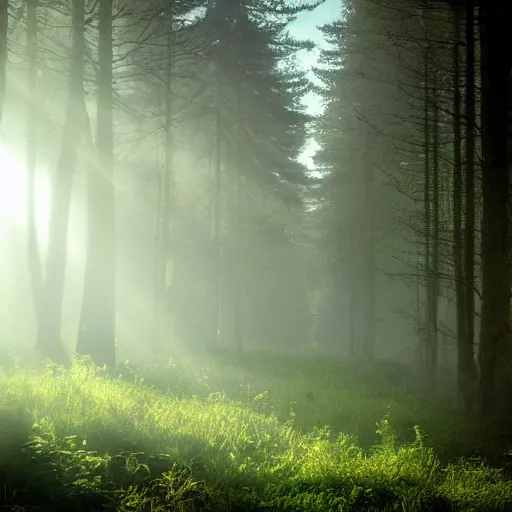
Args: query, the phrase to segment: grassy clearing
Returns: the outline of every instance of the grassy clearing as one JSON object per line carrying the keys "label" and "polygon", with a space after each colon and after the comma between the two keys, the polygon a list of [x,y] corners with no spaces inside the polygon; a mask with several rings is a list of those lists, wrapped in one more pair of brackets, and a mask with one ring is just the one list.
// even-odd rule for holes
{"label": "grassy clearing", "polygon": [[[13,370],[0,377],[0,478],[4,510],[77,511],[115,510],[119,511],[208,510],[215,511],[305,511],[393,510],[410,511],[443,510],[504,510],[512,505],[512,485],[501,471],[465,460],[443,465],[415,427],[412,443],[404,444],[392,427],[391,415],[383,399],[352,406],[354,415],[378,405],[372,415],[384,413],[378,427],[378,441],[368,450],[361,449],[351,434],[334,434],[326,428],[305,430],[298,423],[306,412],[295,404],[296,413],[283,422],[284,409],[276,411],[292,391],[269,381],[270,392],[256,395],[250,380],[258,377],[224,362],[223,378],[219,367],[192,379],[181,367],[169,365],[158,372],[146,368],[147,378],[140,378],[140,372],[125,366],[120,375],[110,376],[83,362],[76,362],[67,370],[48,365],[44,371]],[[239,402],[233,402],[223,393],[210,391],[224,379],[237,389]],[[306,396],[304,401],[317,409],[337,407],[323,398]],[[241,387],[239,371],[244,375]]]}
{"label": "grassy clearing", "polygon": [[295,428],[303,432],[309,432],[319,426],[329,425],[333,441],[340,432],[356,436],[359,446],[368,449],[379,441],[375,423],[385,416],[389,418],[399,442],[410,443],[415,440],[415,426],[420,424],[427,445],[435,447],[437,455],[445,462],[458,457],[492,456],[494,464],[500,467],[508,461],[507,457],[501,457],[512,445],[512,426],[493,423],[479,425],[467,422],[454,407],[455,389],[439,389],[442,398],[433,403],[418,383],[418,377],[402,365],[383,362],[371,367],[340,362],[332,359],[274,356],[262,354],[252,354],[242,357],[225,354],[199,360],[195,358],[164,365],[135,367],[123,364],[119,370],[128,381],[141,378],[156,389],[183,397],[195,395],[205,399],[212,393],[225,392],[232,399],[257,412],[274,415],[283,423],[292,421]]}

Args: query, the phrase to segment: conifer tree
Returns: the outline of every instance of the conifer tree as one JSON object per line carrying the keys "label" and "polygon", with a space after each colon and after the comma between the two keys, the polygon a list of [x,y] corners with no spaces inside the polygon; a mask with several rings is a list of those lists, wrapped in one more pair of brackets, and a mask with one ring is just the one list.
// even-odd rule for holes
{"label": "conifer tree", "polygon": [[[202,62],[198,63],[199,74],[210,87],[206,87],[185,116],[199,110],[195,123],[201,125],[205,142],[213,140],[210,163],[212,203],[216,206],[212,211],[213,234],[210,253],[210,303],[214,309],[210,339],[218,337],[231,340],[240,350],[255,308],[250,303],[255,282],[252,278],[254,268],[274,268],[278,265],[290,266],[290,262],[273,256],[269,248],[281,246],[293,258],[294,245],[290,242],[290,219],[302,209],[301,188],[308,182],[307,169],[296,160],[307,139],[307,123],[309,119],[299,99],[312,87],[303,72],[298,70],[294,57],[299,50],[312,48],[311,42],[294,40],[286,33],[286,26],[298,12],[315,7],[311,5],[294,8],[257,1],[249,2],[220,0],[209,5],[203,28],[212,40]],[[260,240],[262,235],[272,242],[269,247]],[[289,278],[289,284],[297,281],[295,276]]]}

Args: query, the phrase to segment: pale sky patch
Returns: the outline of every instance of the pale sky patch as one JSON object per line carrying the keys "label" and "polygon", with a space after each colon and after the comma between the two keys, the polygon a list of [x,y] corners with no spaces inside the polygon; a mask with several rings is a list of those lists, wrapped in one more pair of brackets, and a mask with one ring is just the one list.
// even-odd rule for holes
{"label": "pale sky patch", "polygon": [[[308,69],[308,76],[315,84],[319,84],[313,72],[313,68],[317,66],[320,50],[321,48],[325,48],[326,44],[318,27],[336,20],[341,14],[341,0],[327,0],[312,12],[306,12],[297,16],[297,20],[292,23],[289,27],[291,35],[298,39],[309,39],[315,42],[319,47],[312,51],[304,51],[300,53],[300,62],[304,69]],[[322,114],[322,104],[321,99],[316,93],[308,93],[303,99],[303,103],[306,105],[308,113],[316,116]],[[312,159],[318,148],[318,144],[314,139],[310,139],[305,149],[299,158],[300,162],[306,164],[310,169],[314,169],[314,165]]]}

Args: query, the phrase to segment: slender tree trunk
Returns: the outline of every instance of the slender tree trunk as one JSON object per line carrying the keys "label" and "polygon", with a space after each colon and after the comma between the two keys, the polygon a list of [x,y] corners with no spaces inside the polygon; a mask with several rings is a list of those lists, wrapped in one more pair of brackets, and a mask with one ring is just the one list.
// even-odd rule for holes
{"label": "slender tree trunk", "polygon": [[43,287],[43,278],[35,218],[35,175],[37,164],[37,143],[38,121],[37,106],[38,82],[37,61],[38,55],[37,32],[38,28],[37,17],[38,0],[26,0],[27,32],[27,52],[28,76],[26,110],[26,161],[28,194],[27,195],[27,224],[28,246],[28,258],[29,274],[31,279],[32,293],[35,315],[38,320],[40,314],[39,310]]}
{"label": "slender tree trunk", "polygon": [[164,286],[162,297],[161,317],[161,335],[167,333],[167,312],[166,303],[169,280],[170,233],[170,229],[174,202],[173,200],[174,182],[174,143],[172,127],[173,111],[173,93],[171,88],[173,67],[172,56],[172,31],[169,30],[167,38],[167,62],[166,67],[167,71],[166,78],[167,85],[166,96],[166,113],[165,136],[165,158],[164,203],[163,213],[165,221],[162,244],[162,252],[165,260],[163,280]]}
{"label": "slender tree trunk", "polygon": [[424,161],[424,225],[425,247],[425,268],[426,290],[426,313],[425,317],[426,327],[425,354],[425,361],[428,381],[431,385],[430,363],[430,348],[433,337],[433,323],[431,303],[432,287],[432,264],[431,249],[432,245],[431,214],[432,203],[431,194],[432,183],[431,170],[431,129],[430,106],[431,102],[430,95],[430,49],[428,45],[424,52],[424,150],[425,154]]}
{"label": "slender tree trunk", "polygon": [[473,407],[473,397],[477,374],[475,360],[474,345],[475,331],[474,327],[475,317],[475,220],[475,167],[474,163],[475,147],[475,48],[474,25],[474,0],[466,0],[466,7],[466,92],[465,111],[466,119],[466,184],[465,188],[466,198],[464,267],[465,271],[465,295],[466,337],[462,340],[463,344],[460,348],[465,384],[467,388],[465,402],[465,413],[469,416]]}
{"label": "slender tree trunk", "polygon": [[424,353],[425,355],[424,345],[426,322],[423,316],[423,310],[421,301],[424,278],[422,278],[422,271],[420,261],[420,255],[418,252],[416,259],[416,295],[415,299],[416,307],[416,317],[420,342],[417,347],[416,355],[418,364],[422,367],[424,366]]}
{"label": "slender tree trunk", "polygon": [[375,261],[374,232],[374,172],[372,163],[368,163],[366,168],[365,177],[365,205],[363,214],[365,219],[363,232],[364,248],[363,253],[364,257],[363,278],[363,295],[366,306],[365,310],[363,346],[363,358],[368,361],[373,361],[375,356],[376,315],[375,308]]}
{"label": "slender tree trunk", "polygon": [[[469,336],[468,311],[466,295],[468,288],[465,263],[467,259],[466,251],[471,251],[471,247],[463,248],[467,237],[463,238],[463,229],[462,225],[463,213],[463,194],[464,188],[462,162],[461,107],[460,38],[460,24],[462,11],[460,6],[455,6],[453,10],[453,28],[455,39],[455,43],[453,47],[453,90],[454,94],[453,101],[454,165],[453,173],[454,177],[453,194],[454,212],[454,265],[456,300],[457,316],[457,355],[458,395],[466,413],[470,410],[473,385],[471,381],[467,349],[468,349]],[[467,226],[464,232],[467,236]]]}
{"label": "slender tree trunk", "polygon": [[115,190],[113,180],[113,95],[112,72],[113,49],[112,44],[112,0],[99,0],[99,62],[96,147],[97,151],[97,159],[88,171],[88,239],[84,291],[77,347],[77,353],[90,355],[96,365],[115,366],[115,316],[116,272]]}
{"label": "slender tree trunk", "polygon": [[163,174],[161,170],[158,170],[157,191],[156,219],[155,226],[156,226],[154,252],[153,285],[153,334],[152,347],[154,353],[159,352],[159,317],[160,299],[162,287],[162,270],[161,233],[163,202]]}
{"label": "slender tree trunk", "polygon": [[70,202],[74,172],[77,160],[77,146],[81,140],[86,116],[83,85],[84,75],[84,51],[85,47],[84,32],[85,23],[84,16],[84,0],[72,0],[72,44],[69,80],[70,88],[60,156],[58,161],[53,189],[50,219],[48,250],[46,261],[43,297],[40,308],[39,327],[36,348],[40,355],[47,357],[59,363],[66,363],[68,359],[62,347],[60,337],[62,309],[67,253],[67,238]]}
{"label": "slender tree trunk", "polygon": [[164,341],[167,331],[167,310],[166,306],[169,251],[169,232],[171,217],[171,188],[173,184],[173,150],[172,127],[172,92],[171,88],[172,72],[172,34],[169,29],[167,40],[166,84],[165,125],[165,164],[160,177],[157,228],[156,267],[155,283],[154,326],[153,347],[155,354],[160,353],[164,346]]}
{"label": "slender tree trunk", "polygon": [[350,285],[350,306],[349,329],[349,352],[350,358],[354,359],[356,357],[357,337],[357,325],[356,321],[357,317],[357,306],[358,300],[357,285],[358,281],[357,278],[359,265],[358,264],[358,260],[356,224],[353,221],[351,229],[351,238],[350,242],[351,246],[350,250],[351,260],[351,271],[349,279]]}
{"label": "slender tree trunk", "polygon": [[222,253],[221,240],[222,192],[222,166],[221,162],[222,134],[222,128],[220,106],[221,95],[220,76],[219,70],[217,64],[217,72],[215,120],[215,140],[216,144],[215,153],[215,166],[214,173],[215,177],[214,190],[214,229],[215,237],[214,241],[215,259],[215,316],[214,331],[212,339],[217,346],[220,345],[222,330],[222,316],[223,311],[222,304]]}
{"label": "slender tree trunk", "polygon": [[458,388],[459,398],[465,402],[466,396],[466,384],[464,380],[464,368],[462,354],[462,348],[466,342],[467,333],[465,289],[463,258],[462,222],[463,214],[462,206],[463,194],[463,188],[461,118],[461,95],[460,90],[461,84],[459,35],[460,37],[460,8],[454,8],[452,12],[453,16],[453,29],[455,37],[455,43],[453,47],[453,126],[454,140],[453,195],[454,237],[453,253],[456,301],[458,355]]}
{"label": "slender tree trunk", "polygon": [[509,152],[507,136],[507,107],[509,99],[511,66],[512,67],[509,32],[512,21],[512,6],[509,0],[488,0],[480,5],[480,28],[482,83],[482,104],[481,111],[483,190],[482,257],[482,308],[479,362],[480,369],[479,412],[482,418],[509,415],[512,401],[512,356],[510,332],[510,309],[511,301],[510,278],[510,185]]}
{"label": "slender tree trunk", "polygon": [[3,124],[3,116],[6,88],[7,54],[8,10],[9,3],[8,0],[0,0],[0,137],[2,136]]}
{"label": "slender tree trunk", "polygon": [[243,245],[242,238],[243,234],[242,225],[242,178],[240,170],[238,170],[236,190],[236,194],[234,216],[235,227],[234,240],[234,252],[233,299],[233,305],[234,307],[233,316],[234,339],[237,353],[241,354],[244,348],[243,331],[243,309],[242,305],[243,299],[243,284],[242,257],[242,249]]}
{"label": "slender tree trunk", "polygon": [[438,309],[439,287],[440,265],[439,257],[440,231],[440,220],[439,165],[440,161],[439,156],[439,98],[438,89],[439,85],[438,72],[434,63],[432,74],[432,158],[432,236],[431,242],[432,256],[432,265],[429,282],[430,292],[429,304],[431,323],[431,337],[429,340],[429,369],[431,389],[432,396],[435,396],[437,375],[438,357]]}

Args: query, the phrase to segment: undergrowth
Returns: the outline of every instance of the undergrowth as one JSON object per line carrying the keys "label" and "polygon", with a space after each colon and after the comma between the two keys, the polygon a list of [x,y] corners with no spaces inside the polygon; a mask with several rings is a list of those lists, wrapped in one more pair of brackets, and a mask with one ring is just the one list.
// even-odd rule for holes
{"label": "undergrowth", "polygon": [[426,442],[419,428],[415,427],[412,441],[404,444],[393,429],[389,414],[384,414],[375,429],[378,440],[370,450],[363,450],[351,434],[334,434],[329,428],[298,429],[293,415],[285,421],[273,412],[268,394],[260,393],[235,402],[222,392],[212,392],[206,397],[194,396],[193,389],[185,389],[186,379],[175,390],[152,387],[134,371],[111,375],[80,359],[67,369],[48,364],[43,370],[13,369],[0,376],[0,477],[2,510],[33,511],[247,511],[368,511],[372,510],[407,511],[449,510],[480,511],[503,510],[512,507],[512,485],[501,470],[488,468],[482,461],[462,459],[444,465]]}

